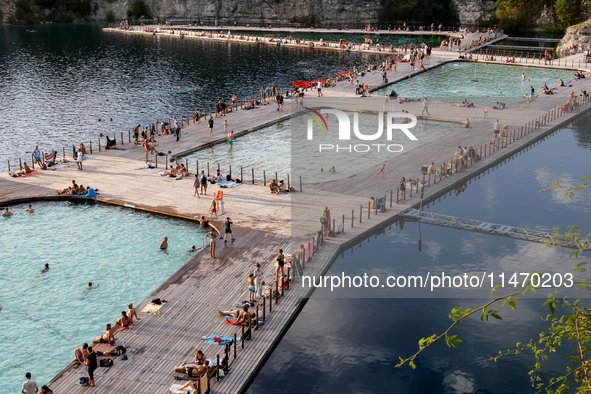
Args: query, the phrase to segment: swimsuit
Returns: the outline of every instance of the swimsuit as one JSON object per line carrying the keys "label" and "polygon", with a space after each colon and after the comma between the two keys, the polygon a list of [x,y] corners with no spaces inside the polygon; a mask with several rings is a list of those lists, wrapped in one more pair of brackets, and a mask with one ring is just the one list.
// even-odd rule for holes
{"label": "swimsuit", "polygon": [[284,266],[284,257],[278,257],[277,260],[279,266],[282,267]]}

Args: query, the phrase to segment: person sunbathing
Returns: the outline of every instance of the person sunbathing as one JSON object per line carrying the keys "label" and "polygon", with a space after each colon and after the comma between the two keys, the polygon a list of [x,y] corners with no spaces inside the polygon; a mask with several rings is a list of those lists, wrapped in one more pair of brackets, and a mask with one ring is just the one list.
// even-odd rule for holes
{"label": "person sunbathing", "polygon": [[28,166],[26,162],[25,161],[22,169],[21,170],[25,173],[23,174],[28,174],[32,172],[31,168]]}
{"label": "person sunbathing", "polygon": [[143,144],[146,151],[151,152],[152,156],[156,150],[153,144],[151,144],[147,141],[144,141],[144,144]]}
{"label": "person sunbathing", "polygon": [[66,188],[61,191],[58,190],[57,193],[59,195],[70,195],[72,187],[67,187],[69,188]]}
{"label": "person sunbathing", "polygon": [[[209,369],[208,364],[209,366],[209,361],[205,360],[205,365],[190,364],[173,368],[173,372],[183,373],[187,373],[191,377],[202,377],[207,373]],[[183,386],[178,388],[178,390],[185,388],[190,386],[190,384],[186,384]],[[199,383],[197,382],[188,382],[191,383]]]}
{"label": "person sunbathing", "polygon": [[175,177],[179,174],[178,173],[175,167],[171,165],[170,166],[170,171],[165,172],[160,176],[166,176]]}
{"label": "person sunbathing", "polygon": [[107,324],[106,327],[106,333],[94,339],[91,346],[94,347],[98,344],[101,343],[111,343],[111,342],[116,340],[111,330],[112,330],[111,324]]}
{"label": "person sunbathing", "polygon": [[184,165],[185,164],[181,164],[180,167],[180,171],[179,171],[182,175],[183,176],[189,176],[189,172]]}
{"label": "person sunbathing", "polygon": [[[231,316],[237,319],[233,324],[240,324],[246,322],[246,320],[250,317],[255,318],[257,314],[253,313],[252,314],[248,312],[248,306],[244,305],[242,310],[236,310],[222,311],[218,310],[218,313],[222,316]],[[226,317],[226,320],[231,319],[228,317]]]}
{"label": "person sunbathing", "polygon": [[116,324],[119,325],[120,328],[118,329],[122,330],[125,328],[126,328],[130,329],[132,326],[131,319],[128,317],[126,312],[124,311],[121,312],[122,317],[116,321]]}

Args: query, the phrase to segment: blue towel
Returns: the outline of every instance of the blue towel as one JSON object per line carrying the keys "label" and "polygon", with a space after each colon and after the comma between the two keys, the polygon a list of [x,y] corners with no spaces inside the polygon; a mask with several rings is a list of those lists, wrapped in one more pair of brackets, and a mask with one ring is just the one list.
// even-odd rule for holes
{"label": "blue towel", "polygon": [[220,185],[224,185],[232,182],[230,181],[228,181],[224,179],[220,179],[222,180],[218,180],[216,183]]}
{"label": "blue towel", "polygon": [[[205,343],[212,344],[224,344],[224,343],[216,342],[212,339],[215,337],[219,337],[223,341],[221,342],[228,341],[227,344],[228,343],[234,340],[234,336],[226,336],[211,334],[205,341]],[[237,345],[241,343],[241,338],[237,336]]]}

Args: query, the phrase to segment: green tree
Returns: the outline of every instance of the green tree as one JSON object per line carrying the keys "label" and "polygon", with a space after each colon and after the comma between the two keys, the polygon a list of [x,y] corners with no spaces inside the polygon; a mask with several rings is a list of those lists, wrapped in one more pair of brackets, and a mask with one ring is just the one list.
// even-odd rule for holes
{"label": "green tree", "polygon": [[574,24],[580,21],[580,9],[579,2],[574,0],[556,0],[554,7],[558,23],[563,27],[566,27]]}
{"label": "green tree", "polygon": [[[557,298],[558,287],[548,297],[542,306],[548,308],[550,313],[544,320],[551,323],[548,333],[541,332],[537,338],[525,343],[517,343],[515,347],[490,358],[495,362],[502,357],[518,354],[525,351],[531,351],[534,356],[534,366],[529,373],[532,386],[536,389],[536,393],[544,392],[548,394],[563,393],[569,390],[571,383],[577,385],[577,393],[587,393],[591,391],[591,361],[586,358],[591,348],[591,309],[581,305],[581,300],[571,301],[565,298],[561,299]],[[491,290],[491,301],[475,309],[467,309],[460,307],[453,308],[448,317],[454,322],[441,333],[422,338],[418,342],[419,347],[416,353],[405,359],[401,357],[397,368],[407,364],[415,368],[415,361],[420,354],[438,341],[445,340],[447,346],[456,348],[462,343],[461,339],[452,334],[455,327],[466,319],[479,314],[482,321],[487,321],[491,318],[502,320],[500,313],[493,308],[495,304],[508,305],[515,311],[520,297],[528,292],[537,292],[532,282],[533,278],[540,273],[530,274],[521,290],[501,295],[494,294],[502,288],[501,284]],[[584,251],[591,251],[591,234],[583,235],[579,226],[570,226],[564,234],[559,233],[559,228],[555,228],[551,239],[546,242],[546,247],[559,247],[566,244],[575,250],[569,256],[578,259]],[[569,365],[562,375],[552,377],[546,382],[542,382],[539,376],[543,361],[549,360],[551,354],[564,344],[572,344],[575,351],[567,358],[575,365]],[[577,186],[564,186],[558,181],[546,189],[540,191],[545,193],[549,190],[564,189],[566,195],[570,200],[579,190],[591,188],[586,182],[590,177],[583,177]],[[575,275],[571,274],[577,289],[591,292],[591,282],[587,280],[575,281]],[[572,270],[576,273],[584,273],[587,262],[579,262]],[[558,308],[560,316],[553,316]]]}
{"label": "green tree", "polygon": [[138,19],[142,17],[142,16],[146,19],[151,19],[151,14],[147,6],[143,0],[137,0],[128,8],[127,13],[128,18],[133,19]]}
{"label": "green tree", "polygon": [[114,22],[116,20],[116,16],[114,12],[112,10],[108,10],[110,11],[107,11],[106,16],[108,22]]}
{"label": "green tree", "polygon": [[379,15],[380,23],[399,24],[405,23],[410,24],[429,25],[433,23],[437,25],[441,23],[447,26],[459,24],[459,17],[455,3],[451,0],[440,0],[436,1],[428,0],[387,0]]}

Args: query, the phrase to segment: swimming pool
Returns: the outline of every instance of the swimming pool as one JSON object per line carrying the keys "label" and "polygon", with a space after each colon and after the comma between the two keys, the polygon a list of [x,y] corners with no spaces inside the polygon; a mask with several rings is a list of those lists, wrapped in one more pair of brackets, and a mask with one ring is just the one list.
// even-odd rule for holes
{"label": "swimming pool", "polygon": [[[0,360],[0,393],[19,392],[26,371],[30,371],[39,384],[45,384],[73,359],[74,349],[102,334],[106,323],[113,322],[129,302],[138,304],[191,258],[186,253],[192,245],[201,246],[205,231],[195,224],[185,221],[140,213],[127,209],[91,203],[45,202],[33,203],[34,213],[24,212],[25,205],[12,206],[13,217],[1,218],[0,244],[4,247],[0,259],[0,314],[2,353]],[[169,238],[168,251],[160,251],[159,245],[165,235]],[[101,286],[85,294],[85,286],[90,281]],[[46,263],[50,264],[50,272],[40,275],[41,267]]]}
{"label": "swimming pool", "polygon": [[[226,143],[213,145],[182,157],[183,160],[188,158],[190,168],[195,168],[195,161],[199,160],[199,169],[206,169],[209,162],[211,172],[216,172],[219,163],[222,174],[227,174],[231,164],[233,177],[239,177],[241,165],[243,169],[244,179],[251,180],[253,168],[255,172],[255,179],[262,179],[265,170],[267,179],[274,179],[276,171],[279,179],[285,179],[289,173],[294,183],[296,178],[302,176],[304,184],[342,179],[385,161],[402,153],[380,151],[360,152],[355,155],[355,160],[351,160],[351,155],[335,152],[319,152],[318,144],[334,144],[334,135],[321,132],[315,134],[313,142],[306,139],[306,126],[309,116],[302,114],[236,138],[233,148]],[[405,140],[403,153],[449,133],[461,126],[455,123],[424,120],[418,120],[417,125],[411,130],[418,140],[414,141]],[[376,132],[378,123],[376,114],[361,114],[359,116],[359,129],[367,134]],[[325,116],[329,129],[338,130],[337,119],[333,116]],[[337,170],[333,173],[328,171],[333,166]]]}
{"label": "swimming pool", "polygon": [[[574,78],[574,71],[521,66],[465,62],[445,64],[378,90],[376,94],[384,95],[389,94],[392,89],[400,96],[417,98],[426,96],[433,100],[461,101],[465,98],[478,104],[491,105],[498,101],[502,101],[508,104],[515,104],[523,101],[523,96],[530,93],[530,86],[534,87],[536,94],[539,94],[544,83],[553,88],[559,85],[559,80],[563,79],[566,83]],[[406,64],[399,64],[398,67],[410,67]],[[522,73],[526,75],[526,80],[522,81]]]}

